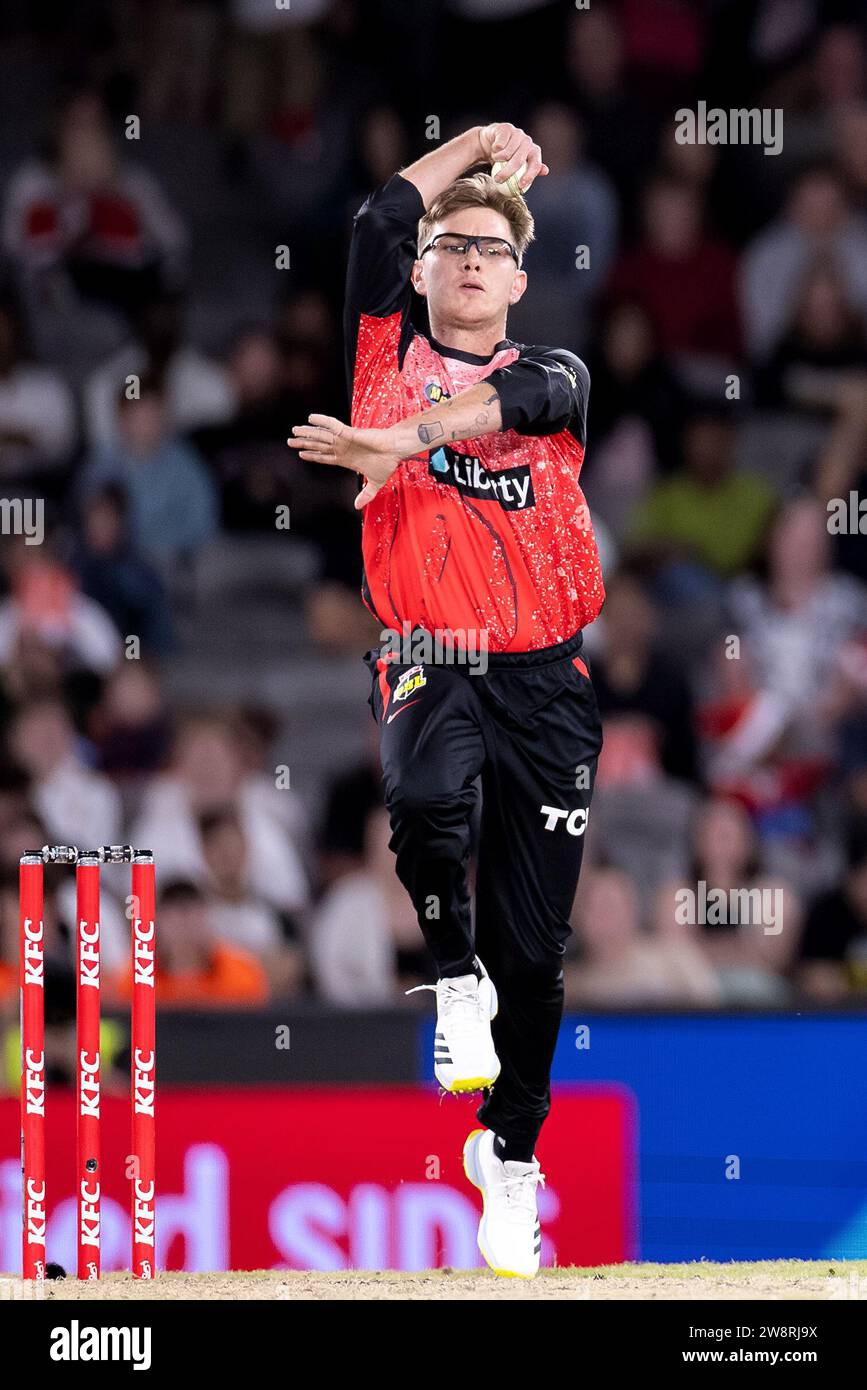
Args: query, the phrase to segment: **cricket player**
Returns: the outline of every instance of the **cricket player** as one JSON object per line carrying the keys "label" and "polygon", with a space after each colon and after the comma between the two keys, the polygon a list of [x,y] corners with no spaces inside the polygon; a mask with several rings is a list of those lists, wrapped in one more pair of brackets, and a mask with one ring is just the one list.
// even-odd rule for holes
{"label": "cricket player", "polygon": [[[538,1271],[541,1243],[536,1197],[543,1177],[534,1147],[550,1107],[550,1073],[563,1007],[563,963],[602,735],[597,703],[582,651],[582,628],[599,614],[604,595],[598,554],[579,480],[585,446],[589,375],[580,358],[560,347],[523,345],[506,337],[507,312],[528,290],[523,255],[533,236],[533,219],[522,194],[548,172],[538,145],[519,127],[498,123],[470,129],[397,173],[368,197],[355,217],[348,272],[345,333],[352,425],[315,413],[287,441],[306,459],[351,469],[361,476],[363,600],[382,625],[381,645],[366,654],[396,863],[438,971],[437,1006],[433,1072],[446,1091],[483,1091],[476,1129],[464,1143],[464,1171],[485,1197],[478,1245],[487,1264],[502,1275],[531,1277]],[[468,878],[472,819],[480,782],[482,795],[473,917]],[[467,172],[479,165],[501,165],[496,174]]]}

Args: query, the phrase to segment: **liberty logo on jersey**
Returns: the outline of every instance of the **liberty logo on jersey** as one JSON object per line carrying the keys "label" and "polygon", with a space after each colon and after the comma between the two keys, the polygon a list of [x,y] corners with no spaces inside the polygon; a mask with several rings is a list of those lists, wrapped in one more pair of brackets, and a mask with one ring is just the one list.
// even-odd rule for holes
{"label": "liberty logo on jersey", "polygon": [[455,486],[462,494],[480,499],[497,501],[504,510],[521,510],[536,505],[529,465],[520,465],[495,472],[488,471],[478,457],[457,453],[446,445],[436,449],[429,455],[429,472],[437,481]]}

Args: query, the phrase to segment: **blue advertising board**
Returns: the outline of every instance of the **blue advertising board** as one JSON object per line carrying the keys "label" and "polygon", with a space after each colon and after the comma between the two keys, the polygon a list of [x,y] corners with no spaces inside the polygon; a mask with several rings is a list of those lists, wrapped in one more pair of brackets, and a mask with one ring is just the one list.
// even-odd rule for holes
{"label": "blue advertising board", "polygon": [[[848,1014],[586,1014],[564,1018],[554,1061],[553,1080],[557,1083],[617,1082],[634,1096],[637,1124],[637,1258],[648,1261],[867,1258],[867,1017]],[[429,1080],[433,1025],[426,1021],[421,1042],[421,1076]],[[539,1155],[544,1159],[544,1132]]]}

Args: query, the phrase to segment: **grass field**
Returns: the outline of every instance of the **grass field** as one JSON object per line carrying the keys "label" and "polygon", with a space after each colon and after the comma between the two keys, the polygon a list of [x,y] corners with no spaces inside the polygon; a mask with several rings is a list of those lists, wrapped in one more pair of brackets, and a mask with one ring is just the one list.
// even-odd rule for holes
{"label": "grass field", "polygon": [[[676,1300],[704,1301],[793,1299],[810,1301],[836,1299],[867,1301],[867,1261],[797,1261],[791,1260],[718,1264],[704,1261],[686,1264],[627,1264],[589,1268],[544,1269],[534,1281],[501,1279],[486,1271],[439,1270],[417,1273],[351,1271],[331,1273],[266,1271],[201,1274],[165,1273],[150,1283],[135,1282],[127,1273],[108,1274],[96,1284],[70,1279],[51,1281],[44,1286],[44,1298],[54,1301],[147,1300],[405,1300],[503,1299],[532,1300]],[[31,1287],[8,1276],[0,1280],[0,1300],[33,1296]]]}

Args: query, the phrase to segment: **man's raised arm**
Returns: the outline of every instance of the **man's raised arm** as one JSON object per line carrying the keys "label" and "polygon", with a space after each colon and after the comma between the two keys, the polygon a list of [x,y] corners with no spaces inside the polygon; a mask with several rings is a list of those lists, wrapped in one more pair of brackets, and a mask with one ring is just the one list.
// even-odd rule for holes
{"label": "man's raised arm", "polygon": [[436,196],[474,164],[485,160],[480,127],[474,127],[394,175],[366,198],[353,219],[353,232],[349,255],[344,313],[348,382],[351,389],[356,362],[358,321],[361,314],[382,320],[398,313],[405,315],[409,306],[411,270],[417,253],[417,221]]}
{"label": "man's raised arm", "polygon": [[417,161],[399,171],[402,178],[414,184],[420,193],[426,209],[430,207],[436,197],[474,165],[484,162],[487,158],[481,142],[482,126],[474,126],[448,142],[430,151]]}
{"label": "man's raised arm", "polygon": [[540,147],[533,143],[523,130],[508,123],[493,123],[483,127],[477,125],[435,149],[400,171],[401,177],[413,183],[420,193],[426,209],[430,207],[436,197],[475,164],[501,162],[505,167],[497,172],[497,182],[503,182],[526,163],[526,171],[520,180],[524,192],[539,174],[548,172],[548,167],[542,163]]}

